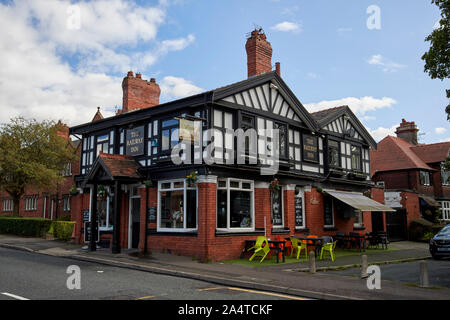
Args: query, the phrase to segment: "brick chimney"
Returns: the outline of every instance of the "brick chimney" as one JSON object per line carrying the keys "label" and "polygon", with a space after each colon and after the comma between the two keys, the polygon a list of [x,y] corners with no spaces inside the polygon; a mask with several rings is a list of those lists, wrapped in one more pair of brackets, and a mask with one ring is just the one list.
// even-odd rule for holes
{"label": "brick chimney", "polygon": [[160,88],[153,77],[150,81],[143,80],[141,74],[137,73],[135,78],[132,71],[129,71],[127,75],[123,80],[122,84],[123,92],[123,101],[122,110],[118,110],[118,113],[124,113],[135,110],[140,109],[149,108],[154,106],[159,105]]}
{"label": "brick chimney", "polygon": [[252,31],[249,38],[247,39],[246,46],[247,57],[248,73],[249,78],[260,74],[272,71],[272,66],[271,62],[272,54],[272,48],[270,42],[266,41],[266,36],[261,28]]}
{"label": "brick chimney", "polygon": [[415,124],[415,122],[408,122],[404,119],[402,119],[402,122],[398,128],[397,126],[396,132],[395,132],[398,138],[401,138],[414,145],[418,145],[418,132],[419,130]]}

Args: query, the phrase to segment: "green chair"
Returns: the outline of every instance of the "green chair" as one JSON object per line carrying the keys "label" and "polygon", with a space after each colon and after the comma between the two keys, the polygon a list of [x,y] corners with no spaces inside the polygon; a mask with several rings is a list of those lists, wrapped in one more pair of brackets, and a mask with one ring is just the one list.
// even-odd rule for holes
{"label": "green chair", "polygon": [[291,237],[292,238],[290,238],[292,246],[291,255],[292,257],[294,250],[297,250],[297,255],[296,259],[299,260],[301,252],[304,248],[305,252],[305,259],[308,259],[307,247],[307,243],[305,242],[301,242],[299,239]]}
{"label": "green chair", "polygon": [[320,258],[321,260],[323,259],[323,255],[324,251],[329,252],[331,257],[331,259],[334,263],[335,258],[334,257],[334,252],[337,242],[338,241],[333,241],[335,242],[331,242],[324,244],[321,250]]}
{"label": "green chair", "polygon": [[255,249],[254,254],[250,257],[249,261],[251,261],[256,257],[263,257],[260,261],[260,263],[264,260],[270,251],[270,247],[267,238],[263,236],[259,236],[256,241],[256,245],[249,249],[250,250]]}

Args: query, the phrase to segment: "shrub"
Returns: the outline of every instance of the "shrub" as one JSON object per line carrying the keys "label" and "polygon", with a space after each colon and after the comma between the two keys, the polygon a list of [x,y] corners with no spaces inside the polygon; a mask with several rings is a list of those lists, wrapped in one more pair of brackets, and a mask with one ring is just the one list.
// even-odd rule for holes
{"label": "shrub", "polygon": [[71,219],[70,214],[68,215],[64,215],[60,217],[57,218],[56,221],[71,221]]}
{"label": "shrub", "polygon": [[33,218],[11,217],[0,217],[0,234],[12,234],[22,236],[40,237],[44,236],[49,229],[51,225],[52,221],[47,219],[39,218]]}
{"label": "shrub", "polygon": [[419,218],[411,221],[409,227],[409,240],[416,241],[428,240],[430,239],[441,230],[445,226],[438,224],[434,224],[423,218]]}
{"label": "shrub", "polygon": [[53,234],[55,238],[63,240],[70,240],[72,236],[73,229],[75,225],[75,222],[69,221],[53,221],[52,226],[53,230]]}

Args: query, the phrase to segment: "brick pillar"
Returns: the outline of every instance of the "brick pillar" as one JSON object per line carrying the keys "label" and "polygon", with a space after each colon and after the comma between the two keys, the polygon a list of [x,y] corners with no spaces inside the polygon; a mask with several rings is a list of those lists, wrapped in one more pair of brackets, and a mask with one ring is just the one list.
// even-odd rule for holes
{"label": "brick pillar", "polygon": [[311,188],[311,192],[305,192],[305,206],[306,226],[309,230],[310,234],[315,235],[319,235],[323,234],[324,230],[324,206],[323,195],[318,192],[316,188]]}
{"label": "brick pillar", "polygon": [[215,240],[216,219],[217,201],[217,176],[199,176],[197,181],[198,199],[198,239],[199,243],[198,244],[201,249],[199,253],[199,258],[203,260],[210,259],[213,255]]}
{"label": "brick pillar", "polygon": [[271,207],[270,209],[271,202],[271,198],[270,200],[271,195],[269,187],[269,183],[261,182],[256,182],[254,192],[254,200],[255,206],[254,210],[255,214],[255,228],[259,228],[264,229],[264,218],[266,218],[266,235],[270,236],[272,228],[271,215]]}
{"label": "brick pillar", "polygon": [[284,219],[285,223],[284,224],[285,228],[289,228],[292,234],[294,233],[295,229],[295,189],[296,185],[288,185],[285,187],[284,194],[284,200],[283,198],[284,204]]}

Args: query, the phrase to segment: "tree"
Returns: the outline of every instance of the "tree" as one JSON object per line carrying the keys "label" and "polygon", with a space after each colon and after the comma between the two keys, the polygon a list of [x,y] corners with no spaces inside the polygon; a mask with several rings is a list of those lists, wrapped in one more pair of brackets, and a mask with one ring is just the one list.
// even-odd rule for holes
{"label": "tree", "polygon": [[[450,77],[450,0],[432,0],[432,3],[439,7],[441,14],[441,18],[439,22],[439,26],[424,40],[431,43],[429,51],[424,54],[421,59],[425,61],[424,71],[428,73],[432,79],[439,79],[443,80]],[[447,118],[450,122],[450,103],[446,108]],[[446,90],[446,95],[450,100],[450,90]]]}
{"label": "tree", "polygon": [[13,200],[14,205],[13,214],[19,216],[19,203],[25,192],[27,187],[39,190],[54,190],[59,182],[63,179],[62,172],[64,166],[75,158],[75,153],[68,146],[71,141],[58,135],[58,130],[62,124],[51,121],[39,122],[35,120],[28,120],[21,117],[11,119],[10,123],[0,125],[0,190],[4,190],[10,195]]}

